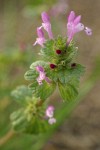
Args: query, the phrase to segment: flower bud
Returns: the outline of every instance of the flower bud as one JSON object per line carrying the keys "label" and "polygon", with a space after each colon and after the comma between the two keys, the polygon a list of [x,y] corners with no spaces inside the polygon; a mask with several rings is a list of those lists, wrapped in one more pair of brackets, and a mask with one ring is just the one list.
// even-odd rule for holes
{"label": "flower bud", "polygon": [[54,64],[50,64],[50,68],[52,69],[56,68],[56,65]]}
{"label": "flower bud", "polygon": [[56,52],[58,55],[61,54],[62,51],[58,49],[57,51],[56,49]]}
{"label": "flower bud", "polygon": [[76,67],[76,63],[72,63],[71,66],[72,68]]}

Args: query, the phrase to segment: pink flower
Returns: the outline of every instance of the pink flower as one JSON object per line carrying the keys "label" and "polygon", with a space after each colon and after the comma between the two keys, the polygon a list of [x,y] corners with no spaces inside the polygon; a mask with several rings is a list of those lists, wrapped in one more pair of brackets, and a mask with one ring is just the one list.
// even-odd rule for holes
{"label": "pink flower", "polygon": [[77,16],[76,18],[74,11],[71,11],[68,18],[67,29],[67,33],[68,39],[67,44],[69,44],[75,34],[76,33],[81,31],[84,30],[84,26],[81,22],[80,24],[81,18],[81,16]]}
{"label": "pink flower", "polygon": [[36,38],[36,42],[32,45],[35,46],[37,44],[41,45],[43,48],[43,44],[44,44],[46,40],[45,39],[44,34],[41,28],[39,27],[38,26],[37,31],[38,38]]}
{"label": "pink flower", "polygon": [[56,119],[52,116],[54,116],[54,107],[52,106],[48,106],[48,108],[46,110],[46,117],[48,117],[48,123],[52,125],[52,124],[56,123]]}
{"label": "pink flower", "polygon": [[[71,40],[72,40],[74,35],[79,32],[83,30],[84,30],[84,25],[80,22],[81,20],[81,16],[79,15],[80,16],[75,16],[75,12],[73,11],[71,11],[68,18],[67,29],[67,33],[68,39],[67,44],[69,44]],[[85,31],[87,35],[91,35],[92,34],[92,30],[90,28],[86,27],[85,26]]]}
{"label": "pink flower", "polygon": [[43,22],[41,27],[43,27],[48,33],[50,39],[53,39],[53,33],[52,33],[50,20],[48,14],[45,12],[44,11],[41,15],[42,19]]}
{"label": "pink flower", "polygon": [[44,80],[49,83],[51,82],[49,78],[47,76],[46,78],[46,73],[44,72],[44,68],[41,66],[37,66],[36,69],[39,73],[39,75],[37,79],[38,84],[41,85],[43,80]]}
{"label": "pink flower", "polygon": [[56,123],[56,119],[54,118],[50,118],[48,121],[48,123],[52,125],[52,124]]}
{"label": "pink flower", "polygon": [[46,116],[51,118],[52,116],[53,118],[54,112],[54,107],[53,106],[49,106],[46,111]]}

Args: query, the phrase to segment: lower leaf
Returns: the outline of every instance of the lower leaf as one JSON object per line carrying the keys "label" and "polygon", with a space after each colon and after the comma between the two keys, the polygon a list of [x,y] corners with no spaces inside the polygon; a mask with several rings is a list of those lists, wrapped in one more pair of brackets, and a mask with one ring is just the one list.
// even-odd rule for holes
{"label": "lower leaf", "polygon": [[38,97],[42,100],[46,100],[54,91],[56,87],[56,84],[54,83],[48,83],[44,81],[42,85],[40,85],[36,82],[33,83],[29,85],[29,87],[32,91],[35,97]]}
{"label": "lower leaf", "polygon": [[66,84],[63,84],[59,82],[58,85],[60,93],[61,96],[64,101],[71,101],[76,99],[74,98],[76,98],[78,94],[77,85],[75,87],[75,85],[70,83],[70,82]]}

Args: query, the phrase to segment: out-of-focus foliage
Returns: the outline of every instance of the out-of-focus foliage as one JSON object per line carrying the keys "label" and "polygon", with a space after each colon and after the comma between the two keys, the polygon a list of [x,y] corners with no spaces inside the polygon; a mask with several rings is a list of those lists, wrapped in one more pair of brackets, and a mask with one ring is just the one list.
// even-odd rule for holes
{"label": "out-of-focus foliage", "polygon": [[[38,16],[44,10],[48,10],[48,6],[53,6],[51,5],[55,2],[54,1],[38,0],[33,1],[33,0],[25,0],[20,1],[14,0],[9,0],[11,1],[3,0],[5,1],[0,1],[0,25],[3,35],[1,33],[0,50],[0,137],[1,137],[5,136],[8,131],[9,131],[11,126],[10,124],[10,120],[9,115],[10,117],[11,112],[20,107],[17,103],[13,101],[14,97],[13,99],[10,94],[13,89],[15,89],[15,87],[24,84],[28,85],[24,78],[24,75],[30,64],[30,60],[35,61],[38,57],[35,52],[37,48],[34,49],[34,53],[33,50],[32,44],[35,40],[36,34],[34,25],[36,27],[39,21]],[[5,150],[10,150],[14,148],[15,150],[19,149],[33,149],[33,139],[36,140],[33,136],[24,135],[20,135],[19,139],[16,136],[5,144],[0,149]],[[38,20],[34,22],[33,20]],[[16,139],[17,141],[17,146],[16,143]]]}
{"label": "out-of-focus foliage", "polygon": [[[50,12],[51,7],[54,6],[56,1],[52,0],[49,1],[45,0],[19,0],[21,1],[15,0],[1,0],[0,3],[0,59],[0,138],[1,138],[7,134],[7,133],[10,129],[11,125],[9,124],[10,122],[9,115],[10,117],[11,112],[20,107],[17,103],[13,101],[13,99],[10,95],[11,91],[17,86],[24,84],[28,85],[23,76],[32,61],[36,60],[37,55],[35,53],[37,50],[36,46],[33,51],[32,44],[35,40],[36,36],[36,32],[35,30],[38,25],[40,25],[40,13],[45,10],[46,12],[46,10]],[[40,144],[41,146],[40,136],[36,137],[32,135],[19,134],[8,140],[5,144],[0,147],[1,150],[38,150],[36,149]],[[74,5],[70,5],[70,10],[76,9],[79,14],[83,13],[84,17],[83,19],[89,18],[90,16],[90,21],[89,19],[87,20],[88,24],[94,24],[93,29],[99,29],[99,25],[98,27],[97,24],[99,21],[98,11],[99,5],[95,2],[99,2],[99,0],[96,1],[92,0],[82,1],[84,0],[78,0],[78,2],[72,0],[68,0]],[[95,36],[92,37],[93,41],[93,44],[88,42],[85,43],[85,45],[83,44],[80,36],[77,36],[77,39],[82,42],[78,45],[83,47],[83,51],[80,51],[80,55],[81,55],[80,59],[87,65],[89,58],[92,60],[94,59],[94,54],[96,54],[99,49],[99,47],[94,47],[99,43],[98,36],[96,39],[96,33],[100,34],[99,33],[99,30],[95,31]],[[56,25],[53,24],[53,28],[56,34],[57,33],[58,35],[58,31],[61,30],[61,26],[62,28],[62,33],[66,34],[65,29],[63,30],[64,26],[66,28],[63,24],[63,17],[59,19],[58,15],[59,22],[56,22]],[[95,77],[99,77],[100,66],[97,64],[100,64],[100,61],[97,61],[95,70],[93,70],[94,74],[91,79],[92,81]],[[60,118],[63,113],[63,112],[58,114],[58,118]],[[37,142],[36,148],[33,146],[35,146],[35,142]],[[84,90],[87,90],[87,85]],[[90,66],[87,66],[87,71],[89,67]],[[86,16],[86,12],[88,15],[88,17]],[[64,13],[68,12],[66,10]],[[54,21],[55,23],[55,19],[54,17]],[[43,136],[41,139],[43,140]],[[55,10],[58,11],[58,9]],[[96,41],[97,43],[94,42]],[[89,63],[91,62],[90,60]],[[87,11],[86,10],[87,7]]]}

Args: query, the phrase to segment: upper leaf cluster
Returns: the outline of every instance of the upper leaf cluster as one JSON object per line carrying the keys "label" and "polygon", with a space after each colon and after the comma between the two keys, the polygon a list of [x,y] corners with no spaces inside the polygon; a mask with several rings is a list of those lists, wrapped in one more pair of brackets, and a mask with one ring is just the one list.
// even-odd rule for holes
{"label": "upper leaf cluster", "polygon": [[[45,44],[43,48],[41,50],[41,54],[43,57],[45,61],[37,61],[31,64],[30,69],[30,70],[25,73],[25,79],[27,80],[31,80],[32,82],[29,86],[29,87],[32,91],[35,97],[39,97],[40,99],[45,100],[53,93],[57,85],[59,88],[59,90],[63,99],[68,101],[74,99],[78,93],[78,89],[76,84],[79,83],[80,76],[84,73],[84,68],[82,65],[78,64],[75,63],[75,66],[72,66],[73,59],[76,57],[77,52],[77,48],[76,48],[74,43],[72,42],[71,41],[70,45],[66,45],[67,38],[63,38],[60,36],[58,36],[57,39],[53,40],[48,40]],[[36,70],[36,66],[41,66],[43,67],[47,77],[52,81],[50,84],[45,81],[44,80],[42,85],[38,85],[37,78],[39,75],[39,74]],[[52,68],[51,69],[50,64],[54,64],[56,68]],[[59,54],[58,55],[57,50],[60,50],[61,53]],[[73,82],[76,81],[78,82]],[[71,94],[72,93],[74,94]],[[65,95],[67,96],[64,96]],[[72,96],[73,95],[75,96]]]}

